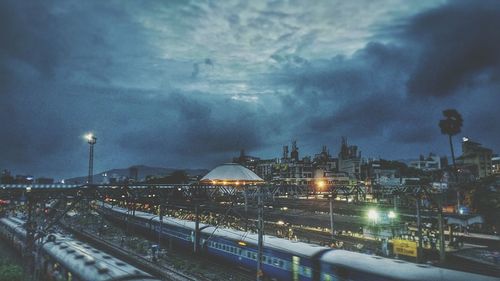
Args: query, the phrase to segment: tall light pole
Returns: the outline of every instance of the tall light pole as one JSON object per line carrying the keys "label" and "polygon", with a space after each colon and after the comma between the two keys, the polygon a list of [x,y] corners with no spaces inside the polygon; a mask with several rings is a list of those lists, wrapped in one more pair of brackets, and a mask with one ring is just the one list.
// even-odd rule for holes
{"label": "tall light pole", "polygon": [[257,224],[258,228],[258,242],[257,263],[257,279],[255,280],[259,281],[263,280],[262,260],[263,258],[263,240],[264,226],[263,209],[262,187],[258,187],[258,220]]}
{"label": "tall light pole", "polygon": [[94,146],[96,143],[97,138],[91,133],[90,133],[85,136],[85,137],[89,145],[89,160],[88,175],[87,184],[93,184],[93,166],[94,150]]}
{"label": "tall light pole", "polygon": [[422,259],[422,229],[421,222],[420,203],[421,205],[420,199],[421,201],[420,193],[417,193],[416,202],[416,206],[417,226],[417,235],[418,239],[417,250],[417,263],[421,263]]}
{"label": "tall light pole", "polygon": [[[328,193],[326,196],[329,200],[329,206],[330,226],[330,231],[331,239],[332,243],[335,239],[334,230],[334,224],[333,205],[333,200],[335,196],[336,198],[336,194],[334,193],[333,186],[329,185],[328,188]],[[317,187],[319,190],[323,190],[327,187],[327,183],[325,181],[321,180],[316,182]]]}
{"label": "tall light pole", "polygon": [[333,194],[331,191],[328,195],[329,199],[329,203],[330,219],[330,231],[332,242],[333,242],[335,238],[334,233],[334,224],[333,207]]}

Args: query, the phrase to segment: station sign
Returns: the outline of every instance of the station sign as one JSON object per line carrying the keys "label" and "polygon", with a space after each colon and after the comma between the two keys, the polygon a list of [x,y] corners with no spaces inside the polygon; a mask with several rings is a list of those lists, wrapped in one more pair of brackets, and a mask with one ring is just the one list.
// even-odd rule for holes
{"label": "station sign", "polygon": [[393,241],[393,245],[394,253],[396,254],[408,256],[417,257],[417,242],[413,241],[406,240],[394,239]]}

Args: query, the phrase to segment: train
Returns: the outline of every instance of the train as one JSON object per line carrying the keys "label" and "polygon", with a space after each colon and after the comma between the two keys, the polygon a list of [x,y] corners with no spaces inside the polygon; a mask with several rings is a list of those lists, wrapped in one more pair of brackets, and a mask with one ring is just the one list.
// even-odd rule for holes
{"label": "train", "polygon": [[[129,264],[89,245],[65,235],[53,233],[48,235],[44,241],[35,243],[35,247],[37,256],[35,265],[37,269],[39,280],[56,281],[114,281],[118,280],[139,281],[157,281],[161,280]],[[0,236],[6,241],[15,249],[22,252],[25,247],[26,239],[25,221],[15,217],[4,217],[0,219]]]}
{"label": "train", "polygon": [[[425,264],[410,263],[405,261],[358,253],[311,244],[284,239],[269,235],[264,235],[262,268],[264,279],[282,281],[334,281],[338,280],[361,281],[394,281],[398,280],[413,281],[421,280],[430,281],[499,281],[499,278],[446,269]],[[200,253],[210,258],[215,258],[232,265],[255,271],[257,264],[257,234],[199,223],[199,245]],[[195,222],[171,217],[163,217],[160,222],[159,216],[144,212],[136,211],[132,212],[123,208],[104,203],[98,205],[97,210],[106,217],[112,220],[120,222],[126,222],[129,226],[147,234],[167,240],[175,246],[185,248],[193,248],[195,239]]]}

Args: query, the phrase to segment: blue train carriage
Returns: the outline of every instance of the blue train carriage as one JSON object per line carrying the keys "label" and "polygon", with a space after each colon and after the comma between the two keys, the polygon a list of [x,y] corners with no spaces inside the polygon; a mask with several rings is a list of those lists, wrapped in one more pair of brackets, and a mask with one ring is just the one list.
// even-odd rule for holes
{"label": "blue train carriage", "polygon": [[98,203],[97,206],[97,210],[103,214],[106,215],[111,215],[116,219],[123,220],[124,222],[127,218],[132,217],[133,217],[134,212],[135,214],[139,213],[153,215],[151,214],[138,211],[133,212],[133,210],[128,209],[113,205],[106,203]]}
{"label": "blue train carriage", "polygon": [[[158,216],[154,216],[150,222],[154,225],[154,229],[156,233],[161,233],[161,237],[167,239],[172,239],[173,243],[178,246],[185,247],[192,247],[195,239],[195,222],[186,220],[182,220],[171,217],[164,216],[162,225],[160,228],[160,220]],[[208,225],[199,222],[199,230],[208,227]]]}
{"label": "blue train carriage", "polygon": [[[123,220],[127,219],[128,223],[137,229],[151,236],[157,237],[161,229],[161,239],[171,239],[173,246],[188,248],[193,246],[194,240],[195,222],[184,220],[182,220],[166,216],[163,217],[163,223],[160,228],[160,221],[159,216],[141,211],[136,211],[135,215],[123,208],[119,207],[112,207],[106,204],[103,209],[105,213],[114,217],[119,220]],[[199,225],[200,229],[208,225],[201,223]]]}
{"label": "blue train carriage", "polygon": [[[291,280],[295,281],[316,280],[319,278],[319,256],[330,249],[330,248],[282,239],[273,236],[265,235],[264,237],[263,268],[264,276],[268,278],[274,278],[278,280]],[[257,234],[209,226],[202,229],[201,242],[203,249],[209,254],[236,265],[242,266],[255,271],[257,264]]]}
{"label": "blue train carriage", "polygon": [[342,250],[332,250],[324,254],[321,258],[321,272],[320,281],[341,281],[345,280],[354,281],[362,281],[366,280],[375,281],[393,281],[397,280],[420,281],[482,281],[499,281],[500,279],[492,277],[463,272],[445,269],[423,264],[418,264],[410,263],[399,260],[385,258],[377,256],[358,253]]}
{"label": "blue train carriage", "polygon": [[114,206],[107,204],[103,204],[98,207],[99,212],[105,216],[114,220],[122,224],[127,224],[132,228],[145,232],[147,234],[152,234],[152,230],[150,225],[150,221],[155,215],[138,211],[133,212],[124,208]]}

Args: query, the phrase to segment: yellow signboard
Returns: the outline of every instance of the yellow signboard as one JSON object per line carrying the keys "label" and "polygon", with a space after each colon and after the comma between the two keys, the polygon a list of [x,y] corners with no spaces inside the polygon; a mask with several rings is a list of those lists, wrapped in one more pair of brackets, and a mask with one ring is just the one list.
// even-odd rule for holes
{"label": "yellow signboard", "polygon": [[405,240],[400,240],[396,239],[394,240],[393,241],[393,245],[394,253],[397,254],[415,257],[417,257],[417,242],[413,241]]}

